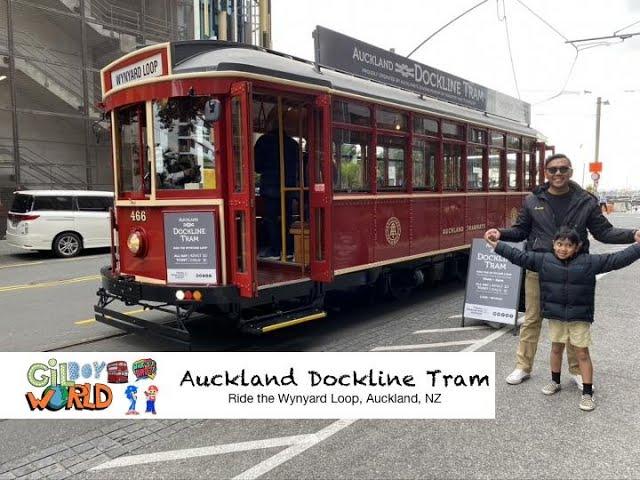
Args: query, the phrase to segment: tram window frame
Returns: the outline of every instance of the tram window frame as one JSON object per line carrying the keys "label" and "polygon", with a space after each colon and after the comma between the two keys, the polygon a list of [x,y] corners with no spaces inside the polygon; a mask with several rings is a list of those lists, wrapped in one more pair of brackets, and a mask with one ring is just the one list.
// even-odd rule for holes
{"label": "tram window frame", "polygon": [[409,128],[409,116],[407,113],[398,110],[376,107],[375,110],[375,118],[376,122],[375,125],[377,129],[395,132],[408,132]]}
{"label": "tram window frame", "polygon": [[[437,173],[437,166],[440,155],[440,140],[433,137],[426,137],[414,135],[411,152],[413,165],[412,186],[414,191],[437,191],[438,182]],[[425,153],[427,145],[435,147],[433,156],[428,157],[425,155],[420,159],[416,159],[416,153],[419,152]],[[425,170],[422,177],[422,181],[418,183],[419,175],[416,173],[421,169]],[[423,162],[420,169],[415,166],[421,162]],[[423,143],[423,148],[417,143]]]}
{"label": "tram window frame", "polygon": [[489,136],[489,147],[495,147],[503,149],[505,148],[505,133],[500,131],[491,130]]}
{"label": "tram window frame", "polygon": [[[376,136],[375,156],[376,158],[376,179],[377,191],[381,192],[388,191],[401,191],[406,189],[407,183],[407,160],[409,153],[408,142],[408,138],[404,136],[390,135],[383,133]],[[393,163],[396,168],[394,173],[399,171],[402,173],[400,185],[389,185],[391,167]],[[402,159],[390,159],[390,148],[402,151]],[[398,165],[401,165],[401,169],[397,169]],[[399,178],[395,174],[393,178]],[[383,154],[380,157],[379,153]]]}
{"label": "tram window frame", "polygon": [[[244,191],[246,187],[242,168],[243,166],[243,144],[242,135],[243,131],[242,116],[242,104],[240,98],[235,96],[231,98],[230,106],[231,114],[231,150],[230,154],[231,158],[231,165],[233,176],[233,184],[232,188],[235,193],[239,193]],[[236,130],[238,133],[236,136]]]}
{"label": "tram window frame", "polygon": [[[151,194],[150,175],[151,168],[147,142],[148,122],[146,111],[146,101],[120,106],[114,111],[115,133],[115,143],[114,147],[116,160],[118,198],[141,199],[149,199]],[[132,146],[126,159],[124,154],[126,151],[123,147],[123,115],[134,110],[138,118],[135,134],[131,138],[136,140],[126,144]],[[130,171],[130,181],[125,184],[125,168]],[[133,158],[136,153],[138,158]]]}
{"label": "tram window frame", "polygon": [[[464,191],[464,169],[465,147],[465,142],[442,141],[442,183],[442,191],[449,192],[460,192]],[[460,155],[456,166],[454,162],[453,171],[454,175],[449,176],[448,167],[448,158],[447,151],[448,147],[459,148]],[[450,180],[456,177],[457,175],[457,182],[451,183]]]}
{"label": "tram window frame", "polygon": [[[334,192],[349,193],[365,193],[370,191],[369,167],[373,149],[373,135],[371,131],[367,129],[351,129],[339,127],[332,128],[332,164],[334,168],[334,177],[333,188]],[[360,146],[361,150],[356,175],[360,181],[356,183],[355,188],[351,185],[342,186],[343,180],[342,165],[344,156],[342,152],[338,155],[338,145],[342,151],[342,145]],[[362,135],[366,141],[355,143],[344,141],[344,138],[338,138],[342,135],[347,135],[351,141],[351,135]]]}
{"label": "tram window frame", "polygon": [[[337,98],[332,101],[332,123],[348,126],[371,127],[373,122],[373,115],[371,105],[360,102]],[[359,121],[351,121],[351,113],[357,114],[359,112],[363,112],[365,111],[369,112],[367,116],[355,117],[363,119]],[[346,111],[337,110],[337,107],[347,107]],[[345,115],[349,114],[349,119],[345,119]]]}
{"label": "tram window frame", "polygon": [[521,150],[522,148],[522,138],[518,135],[511,134],[507,134],[506,139],[506,145],[507,149],[516,150]]}
{"label": "tram window frame", "polygon": [[[503,164],[504,152],[505,150],[493,147],[488,148],[487,175],[488,185],[489,191],[504,191],[504,184],[505,184]],[[497,152],[498,158],[498,172],[499,172],[497,185],[492,185],[492,172],[494,167],[492,165],[492,155],[496,154]]]}
{"label": "tram window frame", "polygon": [[[435,118],[417,114],[413,115],[413,132],[414,136],[440,138],[440,120]],[[435,129],[429,130],[427,126],[435,124]]]}
{"label": "tram window frame", "polygon": [[[465,125],[460,123],[446,120],[442,120],[440,127],[442,134],[443,140],[456,140],[464,142],[466,141],[465,134]],[[453,130],[449,128],[453,126]]]}
{"label": "tram window frame", "polygon": [[[179,194],[201,195],[205,192],[209,194],[219,189],[220,180],[218,155],[219,149],[219,136],[216,130],[216,122],[211,122],[204,119],[204,111],[206,103],[212,97],[204,96],[176,96],[152,100],[151,105],[156,172],[156,193],[162,196]],[[190,118],[184,116],[185,112],[192,113]],[[167,112],[162,112],[160,108],[165,108]],[[170,120],[172,124],[162,124]],[[172,153],[169,158],[167,152]]]}
{"label": "tram window frame", "polygon": [[[485,160],[487,153],[487,149],[485,145],[469,143],[466,148],[467,152],[466,161],[466,168],[467,172],[466,177],[466,191],[483,191],[485,188]],[[472,185],[469,179],[473,176],[471,175],[470,168],[478,166],[474,164],[476,159],[470,160],[470,156],[476,156],[478,151],[479,151],[481,155],[479,161],[480,173],[479,182],[476,180]],[[475,152],[471,151],[475,150]]]}
{"label": "tram window frame", "polygon": [[523,137],[522,145],[523,149],[522,172],[522,190],[527,191],[532,191],[536,183],[537,174],[535,147],[536,141],[534,138],[527,137]]}
{"label": "tram window frame", "polygon": [[[516,191],[521,190],[520,185],[521,185],[520,174],[521,151],[513,150],[507,150],[505,156],[505,178],[507,191]],[[511,157],[515,155],[515,158]],[[510,175],[512,171],[513,175]]]}

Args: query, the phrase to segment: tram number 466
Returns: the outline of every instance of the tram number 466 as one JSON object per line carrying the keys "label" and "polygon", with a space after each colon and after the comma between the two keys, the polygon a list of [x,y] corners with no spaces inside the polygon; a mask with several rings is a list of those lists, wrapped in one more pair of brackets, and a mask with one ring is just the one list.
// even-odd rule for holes
{"label": "tram number 466", "polygon": [[144,210],[133,210],[130,215],[131,220],[135,222],[145,222],[147,218],[146,215],[146,211]]}

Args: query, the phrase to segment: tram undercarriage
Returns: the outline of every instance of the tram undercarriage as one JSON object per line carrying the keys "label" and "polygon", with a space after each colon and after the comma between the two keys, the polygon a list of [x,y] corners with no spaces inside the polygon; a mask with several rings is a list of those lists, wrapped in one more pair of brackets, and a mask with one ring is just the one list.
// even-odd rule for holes
{"label": "tram undercarriage", "polygon": [[[181,343],[188,344],[195,340],[192,326],[195,318],[204,319],[213,330],[238,330],[243,333],[258,335],[326,317],[328,309],[339,307],[353,300],[354,293],[360,293],[373,302],[380,299],[394,300],[407,298],[414,289],[424,284],[429,286],[443,279],[462,278],[466,273],[468,251],[462,251],[394,265],[370,269],[339,276],[329,285],[308,280],[262,289],[257,297],[252,299],[242,298],[235,286],[224,286],[196,288],[149,284],[135,281],[133,277],[112,275],[110,266],[101,268],[102,286],[97,293],[99,299],[94,308],[96,321],[133,333],[142,333]],[[139,306],[146,310],[163,312],[172,316],[172,320],[167,323],[160,323],[140,318],[131,314],[114,310],[111,306],[117,300],[128,306]],[[200,301],[176,299],[185,294],[197,290],[202,296]]]}

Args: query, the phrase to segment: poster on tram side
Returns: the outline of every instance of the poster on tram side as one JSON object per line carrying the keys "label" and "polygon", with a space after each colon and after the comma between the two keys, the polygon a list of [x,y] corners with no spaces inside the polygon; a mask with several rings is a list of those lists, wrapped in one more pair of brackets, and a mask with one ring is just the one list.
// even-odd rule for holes
{"label": "poster on tram side", "polygon": [[165,249],[166,258],[167,282],[172,283],[207,284],[217,283],[216,247],[215,243],[214,212],[165,212],[164,217]]}
{"label": "poster on tram side", "polygon": [[[495,253],[492,247],[483,239],[474,239],[470,255],[463,314],[463,319],[474,319],[483,321],[516,325],[520,296],[520,289],[523,271],[521,267],[513,264],[503,257]],[[524,242],[516,243],[506,243],[521,250],[524,248]]]}

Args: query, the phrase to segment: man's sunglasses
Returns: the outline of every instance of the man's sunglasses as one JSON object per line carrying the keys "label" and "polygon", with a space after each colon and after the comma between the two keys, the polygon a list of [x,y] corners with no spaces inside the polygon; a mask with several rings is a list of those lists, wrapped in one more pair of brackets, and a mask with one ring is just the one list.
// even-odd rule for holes
{"label": "man's sunglasses", "polygon": [[572,170],[571,167],[563,166],[561,167],[550,167],[546,168],[546,170],[549,174],[553,175],[557,173],[564,174]]}

